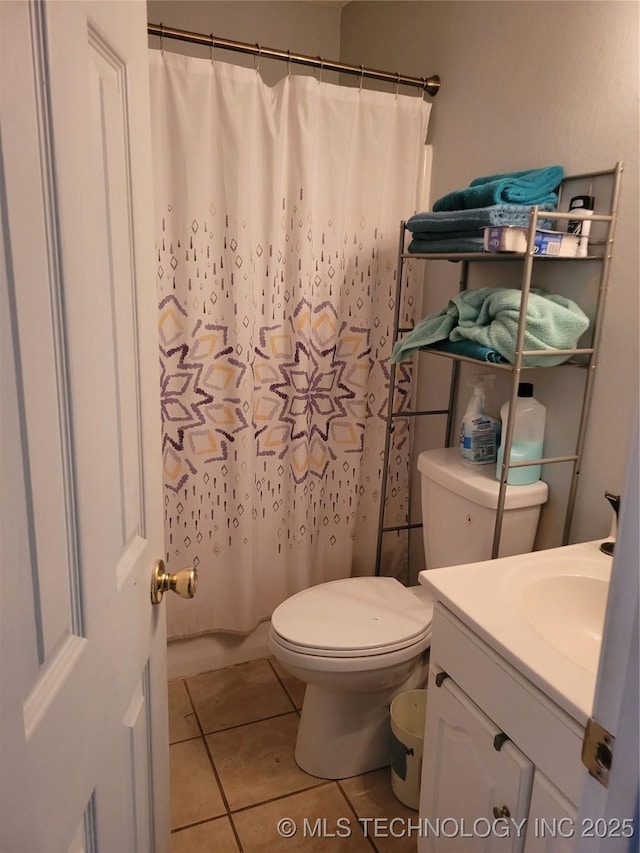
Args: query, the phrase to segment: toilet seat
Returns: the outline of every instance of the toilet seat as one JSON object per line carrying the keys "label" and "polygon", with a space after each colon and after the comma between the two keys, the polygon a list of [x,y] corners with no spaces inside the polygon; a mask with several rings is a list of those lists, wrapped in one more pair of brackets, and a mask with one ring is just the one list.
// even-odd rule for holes
{"label": "toilet seat", "polygon": [[329,658],[351,658],[377,656],[419,646],[420,650],[426,648],[430,639],[433,604],[421,588],[406,588],[394,578],[372,577],[358,577],[329,582],[306,589],[294,595],[277,607],[272,616],[271,628],[278,645],[296,653]]}

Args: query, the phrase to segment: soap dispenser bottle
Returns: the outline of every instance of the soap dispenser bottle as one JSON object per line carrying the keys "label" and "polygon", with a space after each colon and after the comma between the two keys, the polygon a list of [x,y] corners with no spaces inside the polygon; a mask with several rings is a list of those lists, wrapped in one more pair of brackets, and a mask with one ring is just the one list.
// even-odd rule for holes
{"label": "soap dispenser bottle", "polygon": [[473,392],[461,423],[460,432],[460,448],[461,454],[466,461],[476,464],[486,464],[495,462],[497,457],[497,448],[499,433],[499,422],[485,411],[486,396],[485,389],[485,381],[493,381],[493,376],[477,375],[473,381]]}
{"label": "soap dispenser bottle", "polygon": [[[511,447],[510,462],[522,462],[542,458],[546,415],[546,407],[533,397],[533,384],[522,382],[519,386],[515,406],[515,416]],[[509,469],[507,483],[511,485],[525,485],[535,483],[541,476],[541,465],[528,466]],[[497,454],[496,479],[501,480],[505,441],[509,411],[509,401],[502,405],[500,412],[502,424],[502,441]]]}

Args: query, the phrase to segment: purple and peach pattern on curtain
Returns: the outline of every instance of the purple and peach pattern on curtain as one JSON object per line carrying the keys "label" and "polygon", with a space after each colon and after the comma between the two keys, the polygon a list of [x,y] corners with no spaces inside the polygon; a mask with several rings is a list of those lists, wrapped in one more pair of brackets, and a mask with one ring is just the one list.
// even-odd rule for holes
{"label": "purple and peach pattern on curtain", "polygon": [[[321,83],[312,77],[289,76],[270,89],[252,69],[156,52],[150,58],[157,225],[157,260],[167,564],[171,571],[193,563],[199,570],[199,590],[193,602],[168,601],[169,636],[184,637],[219,631],[249,632],[286,597],[310,585],[374,570],[392,335],[399,221],[414,212],[429,108],[419,97],[397,96]],[[409,440],[400,430],[395,438],[391,517],[405,521]],[[411,370],[402,366],[401,393],[410,394]],[[384,573],[395,572],[393,554]]]}

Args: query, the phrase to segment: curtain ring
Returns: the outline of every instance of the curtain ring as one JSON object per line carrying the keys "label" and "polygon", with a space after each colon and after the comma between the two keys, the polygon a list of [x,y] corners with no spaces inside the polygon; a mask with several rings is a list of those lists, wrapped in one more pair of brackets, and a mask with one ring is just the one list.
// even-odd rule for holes
{"label": "curtain ring", "polygon": [[400,73],[396,72],[397,81],[396,83],[395,98],[397,99],[399,93],[400,79]]}
{"label": "curtain ring", "polygon": [[161,54],[164,55],[163,31],[163,25],[162,21],[159,25],[160,31],[160,44]]}
{"label": "curtain ring", "polygon": [[360,78],[359,91],[362,91],[362,88],[364,76],[364,69],[362,65],[360,65]]}
{"label": "curtain ring", "polygon": [[291,73],[291,50],[287,50],[288,56],[288,73],[287,75],[290,79]]}
{"label": "curtain ring", "polygon": [[[324,61],[322,57],[317,55],[316,60],[319,64],[317,67],[319,67],[319,74],[317,78],[316,78],[319,85],[322,81],[322,77],[324,65]],[[314,73],[315,75],[315,70]]]}
{"label": "curtain ring", "polygon": [[255,46],[257,50],[257,62],[254,54],[254,66],[256,73],[259,73],[260,67],[261,53],[261,49],[260,45],[256,42]]}
{"label": "curtain ring", "polygon": [[213,34],[214,33],[210,33],[211,44],[210,45],[210,56],[211,64],[214,65],[214,52],[215,40]]}

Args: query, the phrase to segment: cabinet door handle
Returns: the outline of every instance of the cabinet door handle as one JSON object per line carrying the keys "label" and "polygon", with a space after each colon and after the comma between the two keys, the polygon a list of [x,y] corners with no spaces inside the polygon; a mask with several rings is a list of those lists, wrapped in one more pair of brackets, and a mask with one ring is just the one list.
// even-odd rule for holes
{"label": "cabinet door handle", "polygon": [[435,680],[436,687],[440,688],[445,679],[447,679],[449,676],[446,672],[442,671],[436,675]]}
{"label": "cabinet door handle", "polygon": [[504,804],[501,808],[494,806],[492,811],[494,816],[496,819],[505,818],[510,818],[510,812],[509,808]]}
{"label": "cabinet door handle", "polygon": [[493,744],[495,750],[500,751],[505,742],[509,741],[509,736],[502,732],[494,737]]}

